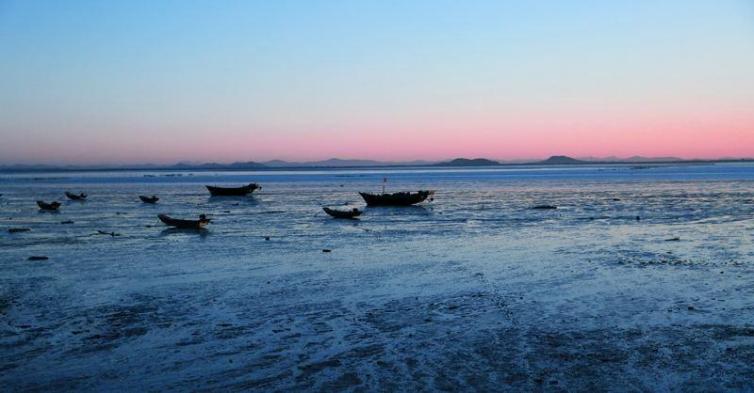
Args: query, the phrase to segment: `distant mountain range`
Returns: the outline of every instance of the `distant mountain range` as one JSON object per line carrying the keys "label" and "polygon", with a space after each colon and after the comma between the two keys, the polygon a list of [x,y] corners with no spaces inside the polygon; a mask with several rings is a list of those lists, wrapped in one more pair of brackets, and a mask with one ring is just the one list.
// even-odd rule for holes
{"label": "distant mountain range", "polygon": [[626,158],[622,158],[613,156],[606,157],[580,157],[579,160],[595,162],[621,162],[630,163],[653,162],[673,162],[684,161],[684,159],[675,157],[650,157],[634,156]]}
{"label": "distant mountain range", "polygon": [[502,165],[500,162],[482,158],[469,159],[463,158],[457,158],[450,161],[444,162],[435,163],[434,166],[491,166]]}
{"label": "distant mountain range", "polygon": [[539,164],[550,165],[561,165],[590,163],[587,161],[575,159],[567,156],[552,156],[547,159],[539,162]]}
{"label": "distant mountain range", "polygon": [[236,162],[228,164],[214,163],[202,163],[198,164],[190,163],[180,163],[170,166],[164,168],[168,169],[227,169],[234,170],[257,169],[262,169],[267,167],[266,165],[259,163],[251,161],[245,162]]}
{"label": "distant mountain range", "polygon": [[422,160],[397,162],[354,159],[342,159],[334,158],[320,161],[298,162],[291,162],[280,160],[261,162],[250,161],[227,163],[210,163],[182,162],[171,165],[148,164],[134,165],[12,165],[0,166],[1,171],[60,171],[83,170],[233,170],[265,170],[327,168],[405,167],[420,167],[424,166],[447,167],[474,167],[512,165],[559,165],[648,163],[657,164],[680,163],[719,162],[731,162],[754,161],[754,158],[743,159],[729,158],[714,160],[691,160],[672,157],[647,157],[635,156],[627,158],[609,157],[602,158],[588,157],[578,159],[562,155],[556,155],[543,160],[498,161],[482,158],[458,158],[447,161],[435,162]]}
{"label": "distant mountain range", "polygon": [[300,168],[307,167],[320,167],[324,168],[349,167],[363,167],[386,166],[415,166],[430,165],[434,162],[420,160],[400,162],[381,161],[354,159],[345,159],[331,158],[331,159],[319,161],[301,162],[290,162],[279,160],[274,160],[261,163],[270,168],[296,167]]}
{"label": "distant mountain range", "polygon": [[541,161],[529,161],[503,162],[480,158],[471,159],[463,158],[459,158],[434,164],[436,166],[459,166],[468,167],[487,166],[510,165],[570,165],[583,164],[606,163],[640,163],[678,162],[682,162],[682,159],[672,158],[648,158],[635,156],[627,159],[622,159],[614,157],[606,158],[596,158],[576,159],[571,157],[560,155],[556,155]]}

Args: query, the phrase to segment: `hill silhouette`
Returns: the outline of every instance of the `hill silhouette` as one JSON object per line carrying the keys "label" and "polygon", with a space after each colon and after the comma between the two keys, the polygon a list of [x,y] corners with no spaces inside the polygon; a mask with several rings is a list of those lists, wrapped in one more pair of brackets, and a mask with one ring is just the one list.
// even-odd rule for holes
{"label": "hill silhouette", "polygon": [[579,160],[566,156],[559,155],[561,156],[552,156],[545,160],[538,162],[538,164],[558,165],[573,164],[580,164],[589,163],[586,161]]}
{"label": "hill silhouette", "polygon": [[482,158],[469,159],[465,158],[457,158],[450,161],[438,163],[434,165],[441,166],[496,166],[501,164],[496,161],[491,160]]}

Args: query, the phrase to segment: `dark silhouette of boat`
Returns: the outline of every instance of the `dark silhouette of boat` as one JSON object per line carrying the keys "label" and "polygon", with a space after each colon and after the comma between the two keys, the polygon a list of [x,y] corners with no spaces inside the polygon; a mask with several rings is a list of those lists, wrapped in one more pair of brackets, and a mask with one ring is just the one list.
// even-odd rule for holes
{"label": "dark silhouette of boat", "polygon": [[82,201],[86,200],[87,196],[88,195],[84,193],[76,194],[66,191],[65,194],[68,199],[78,201]]}
{"label": "dark silhouette of boat", "polygon": [[185,229],[203,229],[211,220],[207,218],[204,214],[200,215],[198,220],[192,220],[178,219],[172,218],[164,214],[161,214],[157,216],[162,222],[169,226]]}
{"label": "dark silhouette of boat", "polygon": [[58,209],[61,205],[61,203],[54,201],[50,203],[47,203],[43,201],[39,200],[35,202],[37,203],[37,204],[41,210],[53,211],[57,211]]}
{"label": "dark silhouette of boat", "polygon": [[362,192],[359,193],[366,202],[368,206],[410,206],[424,201],[435,193],[434,191],[428,190],[421,190],[416,192],[404,192],[390,193],[374,194]]}
{"label": "dark silhouette of boat", "polygon": [[323,207],[323,209],[326,213],[335,218],[344,219],[354,219],[363,213],[358,208],[353,208],[350,210],[342,210],[332,209],[327,207]]}
{"label": "dark silhouette of boat", "polygon": [[224,187],[206,186],[206,187],[212,196],[244,196],[249,194],[253,192],[258,189],[261,189],[261,187],[255,183],[251,183],[245,186],[237,187]]}
{"label": "dark silhouette of boat", "polygon": [[156,204],[159,199],[160,198],[154,195],[150,196],[146,196],[140,195],[139,197],[142,202],[152,204]]}

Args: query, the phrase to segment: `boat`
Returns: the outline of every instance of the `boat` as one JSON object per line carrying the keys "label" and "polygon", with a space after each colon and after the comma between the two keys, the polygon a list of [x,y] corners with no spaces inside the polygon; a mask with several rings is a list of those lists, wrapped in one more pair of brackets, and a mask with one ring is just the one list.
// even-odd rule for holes
{"label": "boat", "polygon": [[327,207],[323,207],[323,210],[329,215],[335,218],[344,219],[354,219],[363,213],[357,208],[353,208],[350,210],[342,210],[332,209]]}
{"label": "boat", "polygon": [[86,200],[87,196],[87,194],[83,193],[77,194],[79,195],[66,191],[65,194],[69,199],[78,201],[82,201]]}
{"label": "boat", "polygon": [[200,215],[198,220],[192,220],[178,219],[172,218],[164,214],[157,215],[162,222],[169,226],[185,229],[203,229],[211,220],[207,218],[204,214]]}
{"label": "boat", "polygon": [[410,206],[424,201],[433,195],[435,191],[429,190],[421,190],[416,192],[405,192],[389,193],[375,194],[363,192],[359,193],[366,202],[368,206]]}
{"label": "boat", "polygon": [[61,205],[61,203],[54,201],[50,203],[47,203],[43,201],[40,200],[36,201],[36,202],[40,209],[43,210],[53,211],[57,211],[58,209]]}
{"label": "boat", "polygon": [[156,204],[159,199],[157,196],[153,195],[150,197],[151,196],[146,196],[140,195],[139,197],[142,202],[152,204]]}
{"label": "boat", "polygon": [[237,187],[226,187],[206,186],[206,187],[212,196],[245,196],[253,192],[258,189],[261,189],[261,187],[255,183],[251,183],[245,186]]}

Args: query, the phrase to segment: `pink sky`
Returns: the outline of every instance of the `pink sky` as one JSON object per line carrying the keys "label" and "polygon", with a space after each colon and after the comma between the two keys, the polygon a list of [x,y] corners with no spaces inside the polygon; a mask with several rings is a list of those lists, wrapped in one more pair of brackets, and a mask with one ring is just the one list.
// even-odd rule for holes
{"label": "pink sky", "polygon": [[459,157],[481,157],[500,160],[541,159],[553,155],[580,157],[672,156],[686,158],[754,157],[754,5],[748,0],[698,1],[512,2],[483,0],[471,2],[404,1],[300,2],[294,7],[284,2],[189,3],[107,2],[94,6],[86,2],[5,2],[0,18],[0,163],[73,163],[92,164],[260,161],[279,159],[295,161],[347,158],[386,160],[442,160]]}
{"label": "pink sky", "polygon": [[[16,141],[36,163],[39,157],[56,157],[55,162],[108,163],[145,162],[168,163],[180,161],[261,161],[273,159],[296,160],[317,160],[335,157],[387,160],[440,160],[458,157],[482,157],[494,159],[537,159],[556,155],[605,157],[610,156],[627,157],[637,155],[652,157],[669,156],[688,158],[754,157],[754,112],[739,111],[713,114],[692,113],[674,118],[663,118],[657,115],[631,116],[569,116],[536,118],[533,114],[522,118],[452,120],[407,122],[399,120],[359,126],[335,124],[306,131],[282,132],[272,126],[239,126],[213,133],[211,124],[194,129],[180,127],[187,137],[176,139],[174,130],[142,128],[140,132],[114,129],[110,141],[88,141],[84,138],[52,135],[48,143],[36,143],[31,139]],[[66,148],[62,155],[58,144],[65,144]]]}

